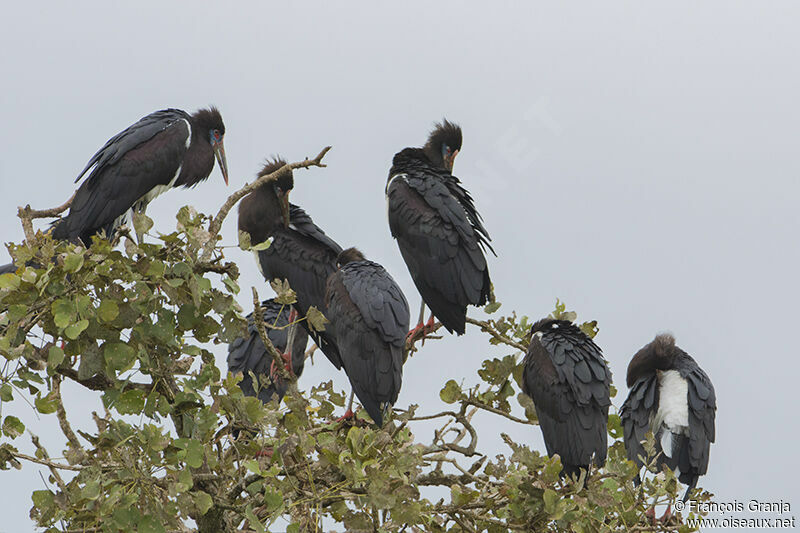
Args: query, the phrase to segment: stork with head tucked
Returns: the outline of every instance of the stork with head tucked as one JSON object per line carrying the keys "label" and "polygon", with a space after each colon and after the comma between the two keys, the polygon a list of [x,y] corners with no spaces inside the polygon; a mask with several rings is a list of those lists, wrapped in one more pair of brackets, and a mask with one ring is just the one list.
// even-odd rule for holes
{"label": "stork with head tucked", "polygon": [[[302,318],[311,306],[315,306],[329,319],[325,302],[325,288],[328,277],[336,271],[336,258],[342,248],[321,230],[304,210],[297,206],[289,203],[289,194],[294,186],[292,171],[278,179],[265,184],[248,194],[240,203],[238,218],[239,230],[248,234],[253,245],[272,238],[269,248],[255,252],[256,262],[265,280],[286,280],[297,295],[294,307]],[[307,321],[302,320],[302,326],[337,369],[341,369],[341,362],[335,338],[329,331],[316,332],[309,327]],[[258,177],[270,174],[286,164],[281,158],[266,162]]]}
{"label": "stork with head tucked", "polygon": [[548,454],[561,456],[562,475],[578,475],[581,469],[588,470],[590,464],[601,466],[605,464],[607,452],[607,423],[610,400],[611,373],[599,347],[571,321],[546,318],[534,324],[528,351],[524,360],[523,379],[523,392],[533,399]]}
{"label": "stork with head tucked", "polygon": [[[287,392],[287,385],[276,371],[273,362],[264,345],[254,323],[254,317],[252,313],[248,317],[248,335],[236,339],[229,344],[228,367],[230,372],[244,374],[240,386],[245,395],[257,397],[266,404],[276,396],[280,400]],[[291,323],[296,319],[296,315],[289,306],[280,304],[271,299],[262,302],[263,318],[268,337],[277,350],[282,353],[288,370],[299,378],[303,372],[308,335],[303,329]],[[250,371],[256,376],[258,382],[254,384]]]}
{"label": "stork with head tucked", "polygon": [[[382,426],[386,415],[396,401],[401,387],[402,379],[403,351],[409,324],[409,309],[408,304],[400,288],[386,270],[379,264],[365,259],[362,253],[353,247],[340,253],[337,260],[339,270],[328,279],[326,300],[330,314],[330,328],[336,336],[344,369],[350,381],[353,393],[357,396],[371,418],[378,426]],[[352,392],[345,417],[352,416],[351,409],[353,398]]]}
{"label": "stork with head tucked", "polygon": [[625,445],[628,457],[641,468],[648,456],[642,444],[650,430],[654,435],[657,455],[657,468],[667,465],[687,487],[682,501],[687,500],[699,477],[707,472],[711,444],[715,439],[715,424],[716,400],[714,388],[708,376],[690,355],[675,345],[674,336],[662,334],[638,351],[630,361],[627,372],[627,382],[630,392],[620,411],[623,428]]}
{"label": "stork with head tucked", "polygon": [[460,127],[444,119],[441,124],[437,124],[423,148],[407,148],[395,154],[386,187],[390,228],[413,280],[423,300],[418,324],[414,331],[423,327],[425,304],[430,307],[432,314],[426,327],[432,327],[434,315],[450,332],[465,333],[466,310],[468,305],[482,305],[488,302],[492,290],[484,250],[494,251],[489,243],[490,239],[470,194],[452,174],[453,165],[462,143],[462,133]]}

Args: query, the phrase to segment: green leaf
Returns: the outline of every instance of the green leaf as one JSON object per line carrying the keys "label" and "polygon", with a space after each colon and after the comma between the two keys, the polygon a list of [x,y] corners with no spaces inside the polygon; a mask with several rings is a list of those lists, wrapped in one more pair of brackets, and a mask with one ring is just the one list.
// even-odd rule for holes
{"label": "green leaf", "polygon": [[108,342],[104,344],[104,358],[108,369],[122,372],[131,368],[136,360],[136,351],[130,346],[121,342]]}
{"label": "green leaf", "polygon": [[0,276],[0,289],[8,289],[15,290],[19,288],[21,280],[20,277],[13,273],[6,273],[1,275]]}
{"label": "green leaf", "polygon": [[189,440],[186,449],[186,461],[187,465],[193,468],[199,468],[203,463],[204,447],[198,440]]}
{"label": "green leaf", "polygon": [[23,433],[25,429],[24,425],[17,417],[9,415],[5,417],[2,427],[3,433],[7,436],[13,439],[17,437]]}
{"label": "green leaf", "polygon": [[34,506],[39,509],[44,510],[53,505],[54,501],[54,496],[52,492],[48,490],[37,490],[32,492],[32,499]]}
{"label": "green leaf", "polygon": [[68,254],[64,260],[64,270],[68,272],[76,272],[81,269],[84,263],[84,256],[82,252]]}
{"label": "green leaf", "polygon": [[207,493],[203,491],[196,491],[192,493],[194,502],[200,512],[201,515],[203,515],[211,508],[213,504],[213,500],[211,496]]}
{"label": "green leaf", "polygon": [[165,529],[158,519],[154,517],[149,515],[145,515],[140,520],[137,525],[137,533],[165,533]]}
{"label": "green leaf", "polygon": [[251,246],[250,250],[253,251],[262,251],[268,249],[271,245],[273,241],[273,238],[268,238],[268,239],[255,245]]}
{"label": "green leaf", "polygon": [[77,339],[80,335],[89,325],[89,320],[83,319],[65,328],[64,332],[67,337],[73,340]]}
{"label": "green leaf", "polygon": [[450,404],[454,403],[460,399],[462,394],[461,389],[457,382],[451,379],[447,382],[445,386],[440,392],[440,397],[445,403]]}
{"label": "green leaf", "polygon": [[129,390],[121,394],[114,405],[114,406],[120,414],[140,414],[144,408],[146,397],[146,392],[142,390]]}
{"label": "green leaf", "polygon": [[544,491],[543,498],[545,505],[545,509],[549,514],[553,514],[556,510],[559,497],[557,493],[553,490],[548,488]]}
{"label": "green leaf", "polygon": [[251,241],[250,234],[239,229],[238,234],[238,242],[239,248],[245,251],[250,250],[251,246]]}
{"label": "green leaf", "polygon": [[496,301],[488,304],[484,307],[484,312],[488,314],[491,314],[495,312],[500,309],[501,305],[502,305],[501,302]]}
{"label": "green leaf", "polygon": [[34,401],[36,407],[39,412],[43,414],[50,414],[56,412],[57,408],[57,400],[55,394],[50,394],[44,397],[37,397]]}
{"label": "green leaf", "polygon": [[296,292],[291,289],[287,280],[282,280],[274,279],[269,283],[277,295],[274,300],[279,304],[290,305],[296,303]]}
{"label": "green leaf", "polygon": [[4,383],[0,388],[0,401],[9,402],[13,400],[13,390],[10,384]]}
{"label": "green leaf", "polygon": [[142,240],[142,236],[148,232],[153,226],[153,220],[149,218],[145,213],[134,212],[132,217],[134,229],[137,235],[137,239],[141,242]]}
{"label": "green leaf", "polygon": [[101,302],[97,310],[97,315],[102,321],[107,323],[111,322],[115,320],[119,314],[119,307],[115,301],[106,299]]}
{"label": "green leaf", "polygon": [[62,329],[67,327],[72,321],[72,319],[76,311],[74,304],[70,301],[63,299],[58,299],[51,304],[51,311],[53,315],[55,325]]}
{"label": "green leaf", "polygon": [[325,324],[329,323],[328,319],[314,306],[310,306],[306,314],[306,318],[310,327],[315,331],[325,331]]}
{"label": "green leaf", "polygon": [[65,359],[65,355],[63,350],[58,346],[54,345],[49,348],[48,355],[48,360],[47,364],[48,368],[54,369],[56,367]]}
{"label": "green leaf", "polygon": [[264,501],[267,507],[268,512],[272,513],[279,509],[283,504],[283,497],[281,493],[271,487],[266,487],[264,494]]}

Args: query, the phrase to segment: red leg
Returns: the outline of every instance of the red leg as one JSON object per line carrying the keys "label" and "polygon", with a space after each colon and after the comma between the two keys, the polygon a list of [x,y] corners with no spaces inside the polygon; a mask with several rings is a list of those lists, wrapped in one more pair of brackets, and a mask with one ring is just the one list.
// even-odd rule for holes
{"label": "red leg", "polygon": [[672,518],[671,505],[668,505],[667,509],[663,515],[660,519],[660,522],[665,523],[666,523]]}
{"label": "red leg", "polygon": [[256,452],[255,457],[257,458],[262,457],[266,457],[271,458],[274,452],[272,447],[268,447],[263,449]]}
{"label": "red leg", "polygon": [[348,409],[344,414],[344,415],[336,419],[337,422],[341,422],[346,420],[350,420],[354,418],[354,414],[352,410]]}
{"label": "red leg", "polygon": [[654,507],[650,507],[646,512],[646,516],[649,522],[654,525],[656,522],[655,511]]}
{"label": "red leg", "polygon": [[[290,363],[290,355],[288,352],[281,354],[284,361],[285,361],[284,366],[291,375],[294,375],[293,370]],[[279,378],[280,376],[278,372],[274,361],[272,361],[270,367],[270,377],[273,381]]]}

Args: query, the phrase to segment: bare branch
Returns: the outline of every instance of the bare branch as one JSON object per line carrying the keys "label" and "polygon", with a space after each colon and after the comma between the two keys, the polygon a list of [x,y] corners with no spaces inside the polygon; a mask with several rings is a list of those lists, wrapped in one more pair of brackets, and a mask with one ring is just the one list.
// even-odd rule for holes
{"label": "bare branch", "polygon": [[284,380],[288,383],[292,384],[296,381],[296,377],[285,368],[285,362],[281,355],[271,342],[268,337],[263,319],[263,309],[260,304],[260,300],[256,288],[252,287],[254,309],[253,318],[254,324],[267,351],[270,355],[276,368],[280,378]]}
{"label": "bare branch", "polygon": [[74,193],[65,203],[60,206],[43,210],[35,210],[31,208],[29,204],[24,207],[19,207],[17,215],[21,220],[26,240],[32,241],[34,237],[34,233],[32,225],[32,219],[54,217],[60,214],[69,208],[76,194]]}
{"label": "bare branch", "polygon": [[52,391],[56,398],[56,412],[62,432],[66,437],[69,443],[74,449],[76,451],[81,451],[82,449],[80,442],[72,429],[67,419],[60,388],[61,384],[61,376],[55,374],[52,379]]}
{"label": "bare branch", "polygon": [[201,256],[201,261],[208,261],[215,247],[218,235],[225,218],[236,203],[252,191],[268,182],[274,181],[285,175],[292,170],[301,168],[318,167],[327,167],[321,161],[332,147],[326,146],[314,159],[307,159],[301,162],[287,164],[275,171],[267,175],[261,176],[252,183],[246,185],[229,196],[212,221],[209,227],[210,237],[204,246]]}
{"label": "bare branch", "polygon": [[487,321],[480,321],[466,316],[466,322],[480,327],[482,331],[489,333],[495,339],[505,344],[516,348],[524,353],[527,352],[528,347],[502,334]]}

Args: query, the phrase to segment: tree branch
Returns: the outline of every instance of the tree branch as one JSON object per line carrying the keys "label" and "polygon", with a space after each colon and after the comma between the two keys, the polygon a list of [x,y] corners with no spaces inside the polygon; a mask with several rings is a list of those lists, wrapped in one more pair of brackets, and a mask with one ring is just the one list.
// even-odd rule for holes
{"label": "tree branch", "polygon": [[284,361],[282,356],[274,346],[268,337],[263,319],[263,309],[261,306],[259,297],[256,288],[252,287],[254,309],[253,316],[254,325],[267,351],[270,355],[276,368],[280,378],[291,384],[296,381],[295,376],[290,373],[285,367],[286,362]]}
{"label": "tree branch", "polygon": [[34,234],[32,223],[32,219],[54,217],[60,214],[69,208],[76,194],[74,193],[63,205],[52,208],[41,210],[35,210],[31,208],[29,204],[24,207],[19,207],[17,216],[21,219],[23,230],[26,238],[29,242],[33,240]]}

